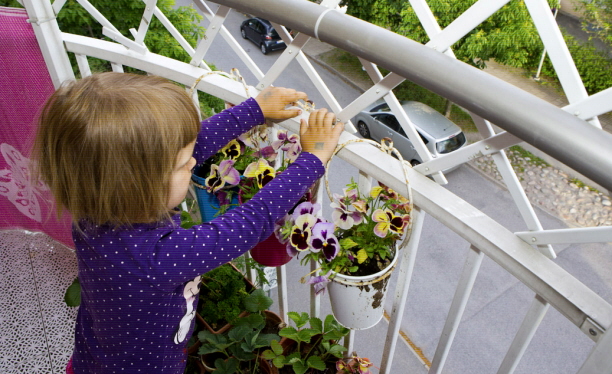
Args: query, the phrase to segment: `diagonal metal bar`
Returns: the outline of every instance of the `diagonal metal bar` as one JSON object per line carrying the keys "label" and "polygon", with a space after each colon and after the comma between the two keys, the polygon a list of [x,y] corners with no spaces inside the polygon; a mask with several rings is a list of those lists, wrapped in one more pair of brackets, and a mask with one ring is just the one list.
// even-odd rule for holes
{"label": "diagonal metal bar", "polygon": [[[499,152],[492,154],[492,158],[511,196],[528,228],[535,233],[543,230],[542,226],[521,184],[504,151],[500,150]],[[495,136],[495,133],[491,124],[487,121],[476,115],[471,115],[481,134],[488,138]],[[537,248],[549,258],[555,258],[556,255],[551,245],[538,245]]]}
{"label": "diagonal metal bar", "polygon": [[458,149],[450,154],[440,155],[436,158],[413,167],[416,170],[426,175],[430,174],[437,171],[445,170],[478,158],[498,152],[508,147],[521,143],[522,141],[511,134],[506,132],[500,133]]}
{"label": "diagonal metal bar", "polygon": [[604,226],[602,227],[591,227],[564,229],[554,229],[539,231],[538,232],[526,231],[516,232],[515,234],[522,239],[529,243],[538,244],[562,244],[585,243],[591,243],[602,242],[600,243],[612,242],[612,226]]}
{"label": "diagonal metal bar", "polygon": [[138,31],[135,37],[135,42],[138,44],[144,44],[144,40],[150,24],[153,15],[156,7],[157,0],[143,0],[145,4],[145,8]]}
{"label": "diagonal metal bar", "polygon": [[195,52],[192,57],[190,64],[197,66],[203,59],[205,55],[219,33],[227,16],[231,10],[231,8],[224,6],[220,6],[211,21],[206,31],[205,37],[201,39],[197,47]]}
{"label": "diagonal metal bar", "polygon": [[425,45],[439,51],[444,52],[460,39],[466,35],[476,27],[483,22],[502,7],[510,1],[508,0],[481,0],[476,2],[443,30],[434,35],[428,34],[431,40]]}
{"label": "diagonal metal bar", "polygon": [[601,91],[582,100],[565,106],[563,109],[577,117],[585,120],[612,111],[612,87],[610,87],[605,90]]}
{"label": "diagonal metal bar", "polygon": [[[220,34],[230,47],[247,67],[252,74],[259,80],[265,75],[263,73],[257,65],[240,45],[223,24],[219,31]],[[208,5],[202,0],[193,0],[193,2],[209,21],[212,21],[214,14]]]}
{"label": "diagonal metal bar", "polygon": [[[256,87],[261,90],[270,85],[284,72],[299,54],[304,46],[310,38],[308,35],[300,33],[287,45],[287,47],[270,68],[262,79],[257,83]],[[275,28],[280,31],[281,27],[277,24],[273,24]]]}

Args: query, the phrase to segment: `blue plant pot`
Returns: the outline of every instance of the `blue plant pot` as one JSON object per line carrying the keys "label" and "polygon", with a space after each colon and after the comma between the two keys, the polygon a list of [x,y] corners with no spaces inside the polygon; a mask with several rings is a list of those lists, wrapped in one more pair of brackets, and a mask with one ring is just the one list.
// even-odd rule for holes
{"label": "blue plant pot", "polygon": [[[202,170],[201,165],[194,170],[192,176],[192,180],[196,183],[194,186],[199,208],[201,213],[202,221],[207,222],[217,217],[220,207],[219,201],[216,195],[198,186],[205,186],[205,177],[198,176]],[[232,209],[239,204],[238,195],[238,188],[232,189],[235,192],[232,197],[231,202],[233,206],[228,209]]]}

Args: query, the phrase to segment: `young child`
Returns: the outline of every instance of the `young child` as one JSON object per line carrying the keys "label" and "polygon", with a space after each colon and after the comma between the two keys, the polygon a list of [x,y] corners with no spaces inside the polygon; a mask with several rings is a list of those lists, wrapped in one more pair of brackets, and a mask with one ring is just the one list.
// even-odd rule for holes
{"label": "young child", "polygon": [[303,152],[288,169],[269,183],[250,201],[211,221],[183,230],[174,209],[185,198],[193,167],[215,153],[230,140],[268,119],[282,120],[297,116],[301,111],[285,107],[307,97],[305,93],[283,88],[267,88],[255,98],[251,98],[200,123],[193,103],[183,88],[162,78],[118,73],[102,73],[62,86],[48,101],[41,115],[33,154],[40,177],[51,189],[60,209],[70,211],[74,221],[73,237],[76,248],[82,299],[77,318],[72,363],[75,374],[124,373],[183,373],[186,359],[186,345],[193,329],[193,316],[197,301],[199,275],[239,256],[272,233],[275,221],[283,216],[324,172],[324,164],[331,156],[344,125],[335,123],[335,116],[323,109],[310,113],[308,124],[302,119],[300,133]]}

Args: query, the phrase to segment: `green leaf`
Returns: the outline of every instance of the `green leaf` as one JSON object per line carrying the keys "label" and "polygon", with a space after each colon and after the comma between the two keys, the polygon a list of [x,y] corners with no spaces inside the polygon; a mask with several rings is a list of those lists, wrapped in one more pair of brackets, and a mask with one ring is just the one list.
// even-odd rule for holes
{"label": "green leaf", "polygon": [[304,312],[300,314],[299,314],[295,312],[289,312],[288,315],[294,322],[295,323],[297,328],[299,329],[303,327],[309,320],[310,319],[308,313]]}
{"label": "green leaf", "polygon": [[318,356],[312,356],[308,358],[307,363],[309,367],[322,371],[326,370],[326,366],[323,360]]}
{"label": "green leaf", "polygon": [[283,351],[283,348],[281,344],[277,340],[273,340],[270,344],[272,351],[277,355],[281,355]]}
{"label": "green leaf", "polygon": [[309,343],[312,337],[318,333],[316,330],[312,329],[303,329],[298,331],[298,337],[299,341]]}
{"label": "green leaf", "polygon": [[284,328],[279,331],[279,335],[283,337],[286,337],[293,340],[298,340],[298,332],[294,327],[290,326]]}
{"label": "green leaf", "polygon": [[324,332],[327,332],[337,327],[337,322],[332,314],[330,314],[326,316],[324,323]]}
{"label": "green leaf", "polygon": [[273,350],[267,349],[261,353],[261,357],[265,360],[272,360],[278,357],[279,356],[272,351]]}
{"label": "green leaf", "polygon": [[215,345],[208,343],[204,343],[206,344],[201,345],[198,351],[199,356],[200,355],[203,355],[217,352],[221,352],[220,351]]}
{"label": "green leaf", "polygon": [[71,307],[79,306],[81,302],[81,288],[78,276],[67,289],[65,295],[64,300],[67,305]]}
{"label": "green leaf", "polygon": [[244,349],[244,347],[241,347],[233,346],[231,352],[232,350],[232,355],[236,358],[241,361],[249,361],[253,360],[257,357],[256,356],[250,348]]}
{"label": "green leaf", "polygon": [[268,297],[262,289],[256,289],[248,296],[244,300],[244,304],[247,310],[254,313],[261,311],[266,310],[272,305],[273,301],[270,297]]}
{"label": "green leaf", "polygon": [[310,326],[312,329],[317,331],[317,333],[322,333],[323,331],[323,325],[321,319],[314,317],[310,319]]}
{"label": "green leaf", "polygon": [[349,238],[344,238],[339,241],[339,243],[342,249],[347,250],[352,248],[358,245],[353,239]]}
{"label": "green leaf", "polygon": [[271,346],[272,342],[279,340],[279,336],[276,334],[259,334],[256,340],[255,344],[257,348],[265,347],[267,346]]}
{"label": "green leaf", "polygon": [[238,368],[238,360],[234,358],[230,358],[226,361],[224,361],[224,360],[220,358],[215,360],[215,368],[217,369],[212,372],[215,374],[232,374],[236,372]]}
{"label": "green leaf", "polygon": [[274,366],[280,369],[280,368],[284,367],[285,363],[285,358],[283,355],[279,355],[281,356],[275,357],[272,361]]}
{"label": "green leaf", "polygon": [[338,344],[333,344],[328,350],[329,353],[338,358],[342,358],[343,356],[343,352],[347,351],[347,348],[343,346]]}
{"label": "green leaf", "polygon": [[252,329],[246,326],[235,326],[229,331],[228,336],[231,341],[236,342],[242,341],[251,331],[252,333]]}
{"label": "green leaf", "polygon": [[301,360],[300,356],[300,352],[293,352],[293,353],[287,356],[285,360],[285,364],[292,365]]}
{"label": "green leaf", "polygon": [[298,361],[293,364],[293,369],[295,373],[296,374],[304,374],[308,368],[308,366],[304,363],[302,361]]}
{"label": "green leaf", "polygon": [[248,316],[242,317],[235,321],[234,324],[235,327],[246,327],[250,330],[258,330],[262,329],[265,325],[265,318],[259,314],[249,314]]}

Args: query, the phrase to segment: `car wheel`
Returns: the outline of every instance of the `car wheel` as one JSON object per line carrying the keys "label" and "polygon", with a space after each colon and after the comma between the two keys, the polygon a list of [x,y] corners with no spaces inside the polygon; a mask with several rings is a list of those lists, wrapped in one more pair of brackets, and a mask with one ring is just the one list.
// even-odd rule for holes
{"label": "car wheel", "polygon": [[260,48],[262,53],[265,55],[268,53],[268,49],[265,44],[261,44]]}
{"label": "car wheel", "polygon": [[243,39],[246,39],[247,38],[246,33],[244,29],[241,29],[241,34]]}
{"label": "car wheel", "polygon": [[415,159],[411,160],[410,162],[413,167],[418,165],[422,163],[421,162]]}
{"label": "car wheel", "polygon": [[363,121],[359,121],[358,124],[358,130],[361,136],[367,139],[371,138],[370,137],[370,133],[369,130],[367,126]]}

